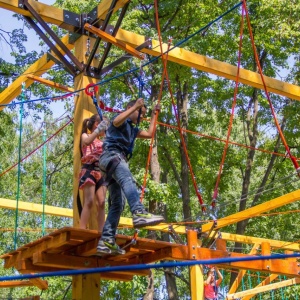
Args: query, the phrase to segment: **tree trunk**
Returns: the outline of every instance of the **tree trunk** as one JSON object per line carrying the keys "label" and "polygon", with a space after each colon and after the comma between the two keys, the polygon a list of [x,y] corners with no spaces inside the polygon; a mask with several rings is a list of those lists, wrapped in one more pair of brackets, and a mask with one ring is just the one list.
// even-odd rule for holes
{"label": "tree trunk", "polygon": [[[190,196],[189,185],[189,176],[190,172],[189,171],[188,164],[182,140],[180,145],[181,167],[181,189],[183,205],[183,212],[184,220],[191,220]],[[188,117],[187,113],[188,95],[188,85],[186,81],[183,85],[183,89],[181,92],[180,85],[180,80],[178,75],[176,79],[178,85],[177,96],[176,94],[177,102],[178,112],[182,130],[183,129],[187,129]],[[187,144],[187,135],[184,130],[182,133],[185,144]]]}

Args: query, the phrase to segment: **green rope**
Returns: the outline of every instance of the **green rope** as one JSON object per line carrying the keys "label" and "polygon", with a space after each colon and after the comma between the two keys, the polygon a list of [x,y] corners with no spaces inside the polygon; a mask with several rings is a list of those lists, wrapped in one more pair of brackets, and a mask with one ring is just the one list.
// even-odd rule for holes
{"label": "green rope", "polygon": [[246,290],[244,282],[244,276],[242,279],[242,289],[243,291]]}
{"label": "green rope", "polygon": [[[284,295],[284,291],[282,287],[281,286],[280,291],[282,299],[285,299]],[[282,280],[280,275],[279,278],[280,283]]]}
{"label": "green rope", "polygon": [[15,222],[14,241],[14,248],[16,251],[17,245],[17,239],[18,219],[18,211],[20,195],[20,187],[21,175],[20,177],[21,169],[21,150],[22,138],[22,134],[23,126],[22,128],[23,114],[23,103],[25,96],[25,92],[24,94],[25,88],[25,83],[22,83],[21,103],[19,113],[20,122],[19,125],[19,139],[18,166],[17,185],[16,205],[15,218]]}
{"label": "green rope", "polygon": [[271,290],[271,299],[274,300],[274,290]]}
{"label": "green rope", "polygon": [[252,284],[251,279],[250,272],[248,269],[247,274],[248,272],[248,278],[249,288],[252,289]]}
{"label": "green rope", "polygon": [[46,192],[46,130],[44,127],[43,134],[43,143],[44,141],[43,150],[43,189],[42,202],[43,206],[42,219],[42,234],[44,237],[45,233],[45,210]]}
{"label": "green rope", "polygon": [[[261,282],[260,277],[260,272],[257,272],[258,278],[257,283],[258,281],[258,286]],[[261,300],[262,298],[261,293],[259,293],[259,299]]]}

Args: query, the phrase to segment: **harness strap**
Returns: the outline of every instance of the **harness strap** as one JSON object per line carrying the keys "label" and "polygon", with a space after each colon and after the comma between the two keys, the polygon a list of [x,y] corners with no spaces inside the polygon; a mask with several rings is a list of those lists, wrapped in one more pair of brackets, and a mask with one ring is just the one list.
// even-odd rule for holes
{"label": "harness strap", "polygon": [[106,175],[104,180],[103,185],[107,186],[111,184],[113,180],[114,180],[112,176],[114,171],[120,162],[121,160],[122,159],[118,156],[116,156],[110,160],[106,168]]}
{"label": "harness strap", "polygon": [[[127,160],[129,160],[132,156],[135,140],[139,131],[139,127],[142,110],[142,108],[140,108],[138,114],[138,116],[136,126],[134,129],[133,139],[132,140],[127,150]],[[139,89],[138,96],[139,98],[143,96],[142,95],[144,84],[142,76],[143,74],[142,64],[140,67],[140,72],[138,77],[139,85]]]}
{"label": "harness strap", "polygon": [[76,198],[77,202],[77,205],[79,217],[81,217],[82,209],[83,209],[80,197],[79,190],[78,188],[77,199]]}
{"label": "harness strap", "polygon": [[139,131],[138,125],[141,112],[141,109],[139,109],[139,114],[137,126],[134,129],[134,131],[133,138],[127,150],[127,154],[126,157],[128,161],[132,156],[135,140]]}
{"label": "harness strap", "polygon": [[84,164],[82,165],[82,169],[92,170],[99,171],[100,171],[100,169],[98,163],[99,162],[94,162],[96,163],[88,164]]}

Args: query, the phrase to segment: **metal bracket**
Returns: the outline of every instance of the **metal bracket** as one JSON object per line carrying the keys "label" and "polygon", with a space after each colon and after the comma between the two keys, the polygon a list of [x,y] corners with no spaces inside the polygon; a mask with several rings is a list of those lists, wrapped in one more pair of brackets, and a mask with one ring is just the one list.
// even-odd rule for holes
{"label": "metal bracket", "polygon": [[65,10],[63,10],[63,15],[64,25],[60,27],[62,27],[67,30],[76,32],[79,30],[80,30],[82,24],[81,23],[81,16],[78,14]]}
{"label": "metal bracket", "polygon": [[[29,17],[24,16],[24,17],[37,33],[57,56],[60,61],[65,65],[69,72],[75,75],[78,73],[78,70],[83,71],[83,66],[72,53],[67,47],[58,37],[46,23],[29,3],[28,0],[24,0],[19,2],[19,6],[29,11],[33,17],[37,20],[36,24],[33,19]],[[75,68],[65,57],[66,55],[76,66]],[[51,37],[54,42],[54,44],[47,35],[47,34]],[[42,29],[39,27],[41,25]]]}

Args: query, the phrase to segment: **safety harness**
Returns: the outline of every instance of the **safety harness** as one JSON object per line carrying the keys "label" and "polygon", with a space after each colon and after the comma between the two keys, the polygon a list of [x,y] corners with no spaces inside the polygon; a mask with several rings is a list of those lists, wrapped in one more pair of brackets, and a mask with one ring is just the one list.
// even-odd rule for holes
{"label": "safety harness", "polygon": [[[139,127],[141,116],[142,108],[140,108],[138,114],[137,122],[135,127],[134,129],[133,138],[127,150],[127,160],[129,160],[132,156],[135,140],[137,136],[139,131]],[[138,98],[142,97],[143,87],[144,87],[143,74],[142,66],[141,64],[140,70],[139,77],[138,75],[139,87]]]}

